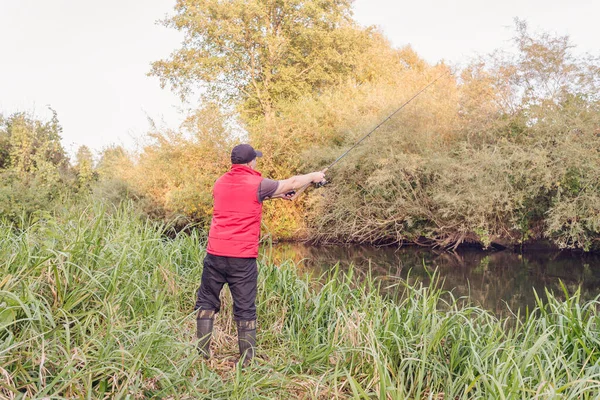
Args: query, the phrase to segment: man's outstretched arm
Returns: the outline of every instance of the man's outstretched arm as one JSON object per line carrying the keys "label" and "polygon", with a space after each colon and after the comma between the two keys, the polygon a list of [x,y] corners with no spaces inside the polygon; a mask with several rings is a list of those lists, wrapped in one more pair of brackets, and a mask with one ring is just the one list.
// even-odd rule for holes
{"label": "man's outstretched arm", "polygon": [[317,183],[325,181],[325,171],[318,171],[303,175],[293,176],[289,178],[284,180],[278,181],[278,185],[277,189],[272,196],[269,197],[269,199],[273,199],[280,198],[290,200],[293,195],[294,195],[295,191],[311,183]]}

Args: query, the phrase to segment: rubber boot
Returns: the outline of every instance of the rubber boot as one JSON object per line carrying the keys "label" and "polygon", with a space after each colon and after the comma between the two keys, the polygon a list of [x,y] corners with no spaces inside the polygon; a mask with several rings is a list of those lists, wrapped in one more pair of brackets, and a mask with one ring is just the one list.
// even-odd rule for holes
{"label": "rubber boot", "polygon": [[256,344],[256,320],[250,320],[248,321],[237,321],[238,339],[238,343],[240,355],[240,361],[243,367],[249,366],[255,354]]}
{"label": "rubber boot", "polygon": [[197,337],[199,340],[197,346],[199,354],[203,355],[205,359],[211,358],[210,346],[213,328],[214,318],[214,311],[206,310],[199,310],[196,318],[197,324]]}

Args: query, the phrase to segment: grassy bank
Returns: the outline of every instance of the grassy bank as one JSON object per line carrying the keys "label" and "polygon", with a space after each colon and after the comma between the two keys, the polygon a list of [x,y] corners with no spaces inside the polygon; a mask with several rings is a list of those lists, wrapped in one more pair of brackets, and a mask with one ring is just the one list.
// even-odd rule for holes
{"label": "grassy bank", "polygon": [[196,353],[193,342],[195,323],[192,307],[204,257],[200,235],[194,234],[165,239],[162,226],[146,222],[124,208],[117,210],[94,205],[76,212],[66,211],[40,219],[22,232],[0,224],[0,398],[150,398],[410,398],[596,398],[600,388],[599,301],[582,303],[576,294],[563,302],[552,297],[520,322],[498,319],[480,308],[459,306],[438,290],[417,286],[408,288],[398,281],[398,290],[405,292],[398,304],[379,296],[376,280],[368,278],[359,287],[352,276],[334,272],[326,280],[299,276],[293,264],[274,265],[264,258],[260,263],[259,300],[259,359],[256,365],[243,373],[231,362],[237,351],[229,295],[225,296],[224,312],[217,318],[215,357],[206,363]]}

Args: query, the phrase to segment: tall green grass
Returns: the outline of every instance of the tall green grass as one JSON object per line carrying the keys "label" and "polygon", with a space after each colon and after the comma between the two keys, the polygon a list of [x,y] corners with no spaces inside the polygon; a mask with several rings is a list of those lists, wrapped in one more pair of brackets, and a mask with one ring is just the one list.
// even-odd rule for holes
{"label": "tall green grass", "polygon": [[197,232],[166,239],[165,227],[140,219],[127,206],[117,209],[95,204],[83,209],[69,209],[39,218],[21,232],[6,224],[0,225],[0,398],[295,398],[466,399],[597,398],[600,391],[600,342],[598,301],[582,302],[577,293],[560,300],[550,295],[525,317],[499,319],[479,308],[466,306],[435,287],[397,285],[401,300],[393,301],[382,296],[377,281],[368,276],[358,281],[352,272],[344,273],[334,267],[327,277],[300,276],[292,263],[275,265],[261,258],[258,303],[259,325],[259,358],[254,366],[241,372],[232,361],[237,351],[229,296],[224,294],[224,307],[216,322],[214,358],[205,362],[195,351],[195,317],[192,310],[204,254],[202,237]]}

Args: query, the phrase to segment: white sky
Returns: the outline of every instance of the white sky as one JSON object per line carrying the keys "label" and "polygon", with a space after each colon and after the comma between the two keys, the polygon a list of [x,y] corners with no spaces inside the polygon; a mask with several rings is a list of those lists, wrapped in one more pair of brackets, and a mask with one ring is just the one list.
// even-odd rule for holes
{"label": "white sky", "polygon": [[[186,107],[167,89],[160,89],[158,79],[147,77],[151,62],[168,56],[180,43],[180,34],[154,23],[172,11],[175,0],[0,0],[0,112],[6,116],[16,111],[26,111],[42,118],[48,118],[47,104],[56,110],[63,129],[63,144],[72,155],[78,146],[84,144],[95,150],[114,143],[133,147],[135,137],[141,137],[148,129],[147,116],[175,128],[182,119],[181,109]],[[527,20],[531,29],[569,35],[580,51],[600,55],[599,0],[457,0],[453,1],[429,0],[406,2],[398,0],[355,0],[355,17],[362,25],[378,25],[396,47],[411,44],[420,56],[433,64],[442,59],[453,64],[464,64],[477,54],[487,53],[497,48],[510,46],[515,17]]]}

